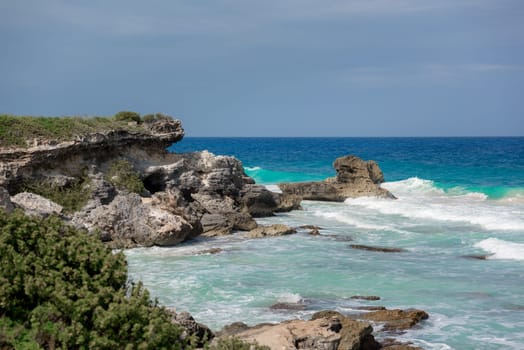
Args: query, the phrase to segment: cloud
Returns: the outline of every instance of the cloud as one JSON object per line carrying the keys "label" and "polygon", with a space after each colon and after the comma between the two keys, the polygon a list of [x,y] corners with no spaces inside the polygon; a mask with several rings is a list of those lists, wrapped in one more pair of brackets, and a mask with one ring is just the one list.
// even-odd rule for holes
{"label": "cloud", "polygon": [[411,87],[423,85],[431,85],[454,84],[461,81],[489,74],[500,74],[506,72],[524,72],[524,66],[514,65],[475,63],[467,64],[430,64],[395,67],[354,67],[338,73],[331,77],[332,81],[351,87],[364,88],[380,88],[403,87]]}
{"label": "cloud", "polygon": [[168,35],[217,35],[242,33],[269,28],[274,24],[290,21],[329,20],[343,20],[355,17],[376,16],[393,16],[468,8],[477,9],[489,9],[495,6],[500,6],[513,0],[441,0],[437,1],[409,0],[276,0],[255,1],[251,0],[182,1],[154,0],[146,2],[135,0],[118,0],[109,2],[96,0],[90,2],[58,0],[19,0],[10,4],[6,2],[0,5],[0,21],[20,27],[50,23],[62,23],[73,28],[119,36],[129,36],[159,34]]}

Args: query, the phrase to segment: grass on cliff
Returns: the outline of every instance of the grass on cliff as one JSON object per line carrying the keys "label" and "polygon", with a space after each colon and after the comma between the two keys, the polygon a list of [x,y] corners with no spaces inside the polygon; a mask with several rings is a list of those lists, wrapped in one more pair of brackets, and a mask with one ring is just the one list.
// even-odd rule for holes
{"label": "grass on cliff", "polygon": [[124,159],[121,159],[114,162],[109,169],[107,176],[108,181],[112,183],[117,189],[139,194],[145,190],[144,184],[143,183],[138,172],[135,171],[133,165],[128,161]]}
{"label": "grass on cliff", "polygon": [[87,134],[112,130],[138,130],[139,126],[129,124],[127,120],[117,120],[112,117],[43,117],[17,116],[0,114],[0,147],[29,147],[34,139],[44,140],[65,141],[70,140],[77,136],[87,135]]}

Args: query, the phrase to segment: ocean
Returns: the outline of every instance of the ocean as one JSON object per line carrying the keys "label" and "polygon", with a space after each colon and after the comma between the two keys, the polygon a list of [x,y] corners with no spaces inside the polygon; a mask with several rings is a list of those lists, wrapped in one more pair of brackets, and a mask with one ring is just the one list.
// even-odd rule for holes
{"label": "ocean", "polygon": [[[126,251],[131,279],[142,281],[161,304],[190,312],[198,320],[216,330],[229,323],[241,321],[251,325],[294,318],[306,318],[318,310],[330,309],[354,314],[361,305],[381,305],[391,308],[420,308],[429,313],[431,318],[396,338],[430,349],[524,349],[524,138],[186,138],[169,149],[175,153],[206,150],[218,155],[232,155],[241,160],[248,175],[274,191],[278,182],[320,180],[335,174],[332,164],[337,157],[350,154],[377,161],[387,181],[382,185],[399,199],[358,198],[339,203],[304,201],[302,210],[256,220],[261,224],[283,223],[291,226],[319,225],[321,236],[310,236],[306,230],[294,235],[268,239],[245,240],[237,234],[213,239],[199,239],[171,248],[139,248]],[[349,244],[363,244],[407,249],[401,253],[384,253],[351,249]],[[305,310],[274,310],[269,307],[277,302],[299,302],[306,304]],[[222,248],[224,252],[214,255],[195,255],[195,252],[212,247]],[[355,295],[377,295],[382,299],[376,301],[350,299]],[[488,255],[486,260],[466,257],[473,255]]]}

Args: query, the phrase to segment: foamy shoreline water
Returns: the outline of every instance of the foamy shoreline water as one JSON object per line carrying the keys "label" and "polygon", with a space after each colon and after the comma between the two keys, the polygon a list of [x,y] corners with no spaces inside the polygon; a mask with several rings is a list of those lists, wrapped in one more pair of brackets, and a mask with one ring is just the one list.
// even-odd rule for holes
{"label": "foamy shoreline water", "polygon": [[[286,237],[248,241],[239,235],[207,240],[201,239],[171,248],[144,248],[127,251],[132,278],[142,279],[162,304],[188,310],[198,319],[216,329],[237,320],[248,323],[275,322],[296,317],[305,318],[317,310],[328,309],[350,312],[363,305],[383,305],[389,308],[422,308],[430,314],[430,318],[420,326],[399,337],[427,349],[521,349],[524,342],[524,259],[524,202],[522,198],[524,159],[524,139],[446,139],[386,140],[382,139],[258,140],[214,140],[199,139],[188,141],[192,148],[208,148],[218,154],[235,154],[250,168],[245,171],[274,191],[277,182],[317,180],[331,175],[329,168],[337,155],[353,153],[379,162],[388,181],[384,185],[400,199],[393,201],[371,198],[350,199],[343,203],[304,201],[302,210],[257,220],[262,224],[283,223],[293,226],[312,224],[322,227],[321,236],[311,236],[305,231]],[[362,251],[349,248],[350,243],[404,248],[405,252],[396,254]],[[302,311],[270,310],[270,306],[278,301],[306,300],[306,309]],[[383,299],[375,302],[351,300],[351,295],[378,295]],[[215,255],[194,255],[198,250],[220,247],[222,252]],[[471,259],[466,256],[487,256],[486,260]]]}

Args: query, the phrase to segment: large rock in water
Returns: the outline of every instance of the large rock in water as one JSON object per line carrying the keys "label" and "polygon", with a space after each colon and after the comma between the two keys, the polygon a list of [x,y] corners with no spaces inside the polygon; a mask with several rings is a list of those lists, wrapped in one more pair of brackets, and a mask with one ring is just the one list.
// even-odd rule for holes
{"label": "large rock in water", "polygon": [[260,345],[264,345],[274,349],[299,349],[346,350],[364,350],[379,349],[381,345],[376,342],[371,334],[373,330],[369,323],[356,321],[350,319],[336,312],[317,313],[311,320],[297,320],[285,321],[278,324],[263,324],[251,327],[238,323],[226,327],[217,334],[220,338],[235,337],[248,342],[256,342]]}
{"label": "large rock in water", "polygon": [[281,190],[284,197],[289,196],[299,197],[306,200],[334,201],[339,202],[343,201],[347,198],[352,198],[364,196],[373,196],[387,198],[395,198],[390,192],[378,186],[385,180],[383,174],[375,161],[365,161],[355,156],[350,155],[336,159],[333,165],[336,171],[336,177],[316,182],[290,183],[283,183],[278,185]]}

